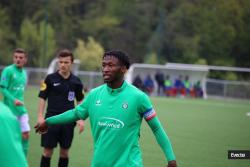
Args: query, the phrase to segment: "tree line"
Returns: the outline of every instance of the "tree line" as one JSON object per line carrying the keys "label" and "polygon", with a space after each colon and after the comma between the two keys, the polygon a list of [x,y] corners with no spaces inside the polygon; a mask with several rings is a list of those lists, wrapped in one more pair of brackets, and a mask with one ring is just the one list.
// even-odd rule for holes
{"label": "tree line", "polygon": [[[250,1],[242,0],[158,0],[151,1],[145,0],[73,0],[69,1],[65,0],[38,0],[34,1],[26,0],[21,1],[15,0],[0,0],[0,64],[4,65],[10,63],[12,58],[11,54],[14,48],[19,47],[25,48],[29,53],[29,66],[38,67],[47,67],[49,63],[60,48],[68,48],[73,50],[77,58],[81,59],[81,69],[86,70],[99,70],[100,63],[103,52],[110,49],[120,49],[126,51],[132,57],[132,62],[165,64],[166,62],[187,63],[230,66],[246,67],[250,67]],[[247,77],[243,75],[237,76],[232,73],[219,74],[215,73],[212,75],[227,78]]]}

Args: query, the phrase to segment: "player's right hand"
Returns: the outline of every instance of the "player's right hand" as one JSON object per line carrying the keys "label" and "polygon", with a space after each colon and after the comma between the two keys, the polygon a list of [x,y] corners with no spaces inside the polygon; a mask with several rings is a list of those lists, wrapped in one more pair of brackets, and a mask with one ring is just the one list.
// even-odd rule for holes
{"label": "player's right hand", "polygon": [[171,160],[173,161],[169,161],[167,167],[177,167],[177,164],[175,160]]}
{"label": "player's right hand", "polygon": [[36,133],[43,134],[47,133],[48,129],[48,125],[47,127],[45,120],[43,123],[37,123],[34,128],[35,128]]}

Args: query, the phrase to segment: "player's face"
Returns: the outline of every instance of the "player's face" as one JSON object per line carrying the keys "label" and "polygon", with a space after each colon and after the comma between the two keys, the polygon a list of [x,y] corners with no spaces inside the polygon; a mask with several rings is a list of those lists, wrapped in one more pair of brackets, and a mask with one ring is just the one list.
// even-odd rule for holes
{"label": "player's face", "polygon": [[119,81],[123,78],[124,74],[123,70],[124,66],[121,66],[118,59],[115,57],[111,56],[107,56],[103,59],[102,64],[102,70],[104,82],[109,83],[111,83]]}
{"label": "player's face", "polygon": [[66,57],[60,57],[58,61],[58,63],[59,71],[63,73],[67,73],[71,71],[71,67],[72,63],[71,58],[70,56]]}
{"label": "player's face", "polygon": [[14,64],[16,64],[17,67],[21,68],[26,64],[27,60],[27,58],[25,54],[23,53],[19,53],[15,52],[13,56],[13,60]]}

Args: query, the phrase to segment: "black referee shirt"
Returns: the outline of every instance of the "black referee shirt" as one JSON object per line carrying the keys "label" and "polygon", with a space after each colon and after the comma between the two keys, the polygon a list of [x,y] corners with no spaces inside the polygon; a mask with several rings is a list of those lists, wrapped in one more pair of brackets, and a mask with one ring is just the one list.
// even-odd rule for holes
{"label": "black referee shirt", "polygon": [[82,100],[84,96],[83,91],[83,85],[80,79],[71,73],[69,77],[66,79],[63,78],[58,72],[56,72],[48,75],[45,80],[41,87],[39,94],[39,97],[44,99],[48,99],[47,111],[47,115],[52,116],[52,115],[56,115],[64,112],[70,109],[74,109],[74,99],[78,100],[76,101],[80,101]]}

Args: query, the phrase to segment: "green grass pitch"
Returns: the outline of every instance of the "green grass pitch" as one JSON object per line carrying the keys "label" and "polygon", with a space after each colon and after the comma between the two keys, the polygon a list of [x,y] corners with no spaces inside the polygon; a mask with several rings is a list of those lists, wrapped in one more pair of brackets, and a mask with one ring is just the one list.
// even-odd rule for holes
{"label": "green grass pitch", "polygon": [[[249,101],[215,100],[174,99],[161,97],[163,98],[152,98],[154,106],[159,118],[170,138],[176,155],[179,167],[250,167],[250,160],[228,160],[227,155],[227,151],[231,149],[250,150],[250,117],[245,115],[250,111]],[[29,87],[26,92],[25,97],[25,102],[29,112],[32,129],[30,137],[30,148],[28,156],[28,160],[30,167],[35,167],[39,166],[42,149],[40,146],[40,135],[35,134],[33,127],[35,125],[37,117],[38,99],[37,95],[39,88]],[[93,145],[89,122],[86,121],[85,131],[79,135],[76,127],[74,141],[70,153],[70,158],[69,167],[86,167],[90,166]],[[141,137],[140,141],[142,149],[143,159],[145,167],[164,167],[167,163],[160,148],[156,142],[150,129],[146,124],[144,120],[141,129]],[[57,166],[58,152],[55,148],[51,166]]]}

